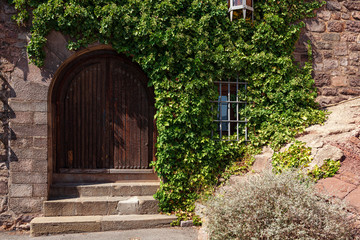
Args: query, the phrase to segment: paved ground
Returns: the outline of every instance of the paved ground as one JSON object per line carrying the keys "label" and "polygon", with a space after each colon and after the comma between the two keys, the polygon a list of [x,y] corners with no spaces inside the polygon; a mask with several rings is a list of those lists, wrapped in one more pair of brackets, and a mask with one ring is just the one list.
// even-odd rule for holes
{"label": "paved ground", "polygon": [[108,232],[86,233],[75,234],[57,235],[50,236],[30,237],[28,233],[8,232],[0,232],[0,240],[27,240],[31,239],[36,240],[196,240],[198,232],[197,228],[193,227],[184,228],[174,227],[172,228],[166,228],[144,229],[135,230],[117,231]]}

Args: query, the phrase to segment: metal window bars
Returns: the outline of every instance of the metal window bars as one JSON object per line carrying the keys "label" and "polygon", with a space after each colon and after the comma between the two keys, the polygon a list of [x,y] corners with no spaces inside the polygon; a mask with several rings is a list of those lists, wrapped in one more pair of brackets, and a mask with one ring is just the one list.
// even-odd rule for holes
{"label": "metal window bars", "polygon": [[[240,134],[244,136],[245,141],[248,141],[247,120],[246,116],[242,115],[244,111],[239,111],[245,108],[247,103],[243,100],[246,95],[247,87],[247,82],[239,82],[239,78],[237,76],[235,80],[219,81],[213,82],[218,85],[218,91],[219,95],[217,100],[212,102],[217,104],[217,108],[218,114],[216,120],[213,121],[217,123],[217,129],[219,140],[230,141],[240,141]],[[214,138],[214,133],[212,133],[212,134]]]}

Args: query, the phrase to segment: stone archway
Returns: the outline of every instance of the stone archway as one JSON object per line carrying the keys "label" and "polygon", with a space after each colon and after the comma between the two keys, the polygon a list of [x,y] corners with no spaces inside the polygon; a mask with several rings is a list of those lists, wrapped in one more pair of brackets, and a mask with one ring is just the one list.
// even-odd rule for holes
{"label": "stone archway", "polygon": [[[154,99],[153,92],[147,86],[147,78],[139,66],[126,57],[110,49],[96,49],[76,56],[65,62],[59,69],[52,84],[49,96],[50,109],[49,116],[49,129],[51,137],[51,147],[49,151],[52,162],[52,172],[58,178],[66,179],[65,174],[71,182],[75,173],[82,177],[75,181],[94,181],[94,174],[100,176],[97,181],[116,181],[118,176],[109,173],[123,173],[122,168],[127,173],[136,173],[131,179],[142,178],[141,173],[154,173],[149,164],[154,158],[154,142],[155,138],[154,115]],[[108,173],[112,176],[104,176]]]}

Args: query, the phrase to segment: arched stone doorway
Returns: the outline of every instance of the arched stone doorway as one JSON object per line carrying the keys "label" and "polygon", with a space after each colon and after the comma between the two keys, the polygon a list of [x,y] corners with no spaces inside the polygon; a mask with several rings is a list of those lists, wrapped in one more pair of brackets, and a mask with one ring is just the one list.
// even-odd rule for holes
{"label": "arched stone doorway", "polygon": [[118,54],[112,50],[106,49],[92,51],[82,54],[67,62],[59,69],[53,84],[51,94],[51,108],[50,117],[52,172],[66,181],[66,174],[86,176],[80,181],[87,181],[86,179],[95,179],[87,175],[102,174],[99,180],[112,181],[118,180],[116,176],[104,178],[104,174],[117,173],[134,171],[139,177],[140,172],[147,173],[153,172],[149,165],[154,158],[154,141],[155,137],[154,122],[154,99],[153,92],[147,85],[148,79],[139,66],[125,56]]}

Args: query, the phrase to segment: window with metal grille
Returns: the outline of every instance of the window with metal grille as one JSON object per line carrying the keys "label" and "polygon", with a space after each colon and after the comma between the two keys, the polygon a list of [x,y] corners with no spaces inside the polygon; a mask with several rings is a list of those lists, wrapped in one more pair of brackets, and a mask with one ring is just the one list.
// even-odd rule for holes
{"label": "window with metal grille", "polygon": [[[218,87],[218,99],[211,102],[217,103],[217,119],[213,121],[217,123],[217,135],[220,140],[231,141],[239,141],[243,135],[246,142],[248,140],[247,133],[247,128],[246,123],[248,122],[246,116],[243,115],[243,110],[246,106],[246,101],[244,101],[246,95],[247,87],[247,82],[239,82],[238,76],[235,80],[221,81],[216,81],[215,83]],[[213,136],[215,135],[213,132]]]}

